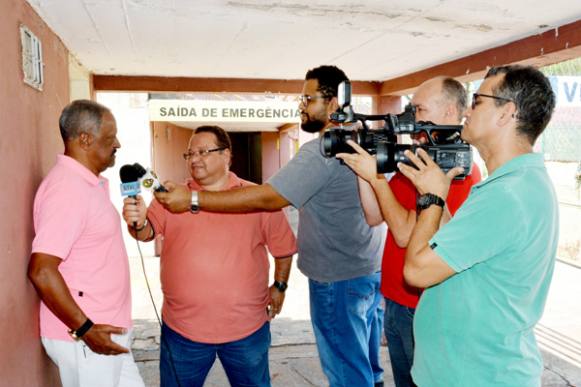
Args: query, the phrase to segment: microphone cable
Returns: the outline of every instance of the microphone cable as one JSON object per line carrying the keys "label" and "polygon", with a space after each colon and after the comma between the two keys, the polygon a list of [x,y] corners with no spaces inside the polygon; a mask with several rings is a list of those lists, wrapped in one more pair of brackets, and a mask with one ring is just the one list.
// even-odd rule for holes
{"label": "microphone cable", "polygon": [[[161,338],[162,322],[153,296],[148,278],[144,261],[144,257],[140,247],[139,239],[135,238],[140,258],[143,273],[146,285],[155,314],[157,320],[160,328],[160,365],[161,363],[161,347],[163,346],[167,351],[174,376],[178,387],[181,387],[181,385],[177,372],[174,361],[173,355],[168,345]],[[153,225],[149,227],[153,229]]]}
{"label": "microphone cable", "polygon": [[[140,193],[140,179],[144,179],[143,185],[148,188],[154,188],[155,191],[168,192],[159,182],[156,175],[153,171],[149,171],[144,168],[138,163],[131,164],[124,165],[120,168],[121,192],[123,196],[128,196],[135,199],[136,195]],[[160,366],[161,364],[161,351],[162,347],[166,350],[169,356],[169,361],[178,387],[181,387],[174,360],[173,355],[169,347],[161,338],[162,323],[151,289],[147,275],[143,256],[137,234],[136,222],[129,226],[136,231],[134,238],[136,242],[141,262],[144,277],[146,285],[154,310],[160,329]],[[155,230],[150,226],[153,231],[155,236]]]}

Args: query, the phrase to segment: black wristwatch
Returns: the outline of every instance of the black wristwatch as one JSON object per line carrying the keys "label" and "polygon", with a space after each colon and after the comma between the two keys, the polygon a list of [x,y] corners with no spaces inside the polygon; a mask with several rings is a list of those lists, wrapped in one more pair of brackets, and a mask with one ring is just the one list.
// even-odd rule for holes
{"label": "black wristwatch", "polygon": [[418,197],[416,203],[416,211],[418,214],[423,210],[428,208],[432,205],[436,205],[442,208],[445,206],[445,201],[440,197],[434,194],[430,193],[426,193]]}
{"label": "black wristwatch", "polygon": [[88,331],[94,324],[88,317],[87,320],[78,329],[74,330],[69,330],[68,332],[71,337],[76,341],[77,341],[81,340],[82,336],[88,332]]}
{"label": "black wristwatch", "polygon": [[275,280],[273,284],[274,287],[278,289],[281,293],[284,293],[288,286],[289,285],[285,282],[280,282]]}

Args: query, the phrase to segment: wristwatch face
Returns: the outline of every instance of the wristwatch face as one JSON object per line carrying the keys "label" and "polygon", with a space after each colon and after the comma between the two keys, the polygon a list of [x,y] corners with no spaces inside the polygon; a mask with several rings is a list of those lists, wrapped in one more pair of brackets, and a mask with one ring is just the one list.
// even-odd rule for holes
{"label": "wristwatch face", "polygon": [[274,285],[280,292],[283,292],[287,289],[288,285],[284,282],[280,282],[276,281],[275,280]]}
{"label": "wristwatch face", "polygon": [[422,209],[424,209],[431,205],[430,197],[426,195],[421,195],[418,200],[418,201],[417,205]]}
{"label": "wristwatch face", "polygon": [[434,204],[442,207],[446,204],[445,203],[441,198],[433,194],[424,194],[419,197],[417,201],[417,207],[422,210],[425,209]]}
{"label": "wristwatch face", "polygon": [[81,339],[77,336],[76,331],[70,330],[68,330],[68,334],[70,335],[73,340],[78,341]]}
{"label": "wristwatch face", "polygon": [[198,213],[200,209],[199,204],[198,192],[196,191],[192,191],[191,198],[191,203],[190,212],[194,213]]}

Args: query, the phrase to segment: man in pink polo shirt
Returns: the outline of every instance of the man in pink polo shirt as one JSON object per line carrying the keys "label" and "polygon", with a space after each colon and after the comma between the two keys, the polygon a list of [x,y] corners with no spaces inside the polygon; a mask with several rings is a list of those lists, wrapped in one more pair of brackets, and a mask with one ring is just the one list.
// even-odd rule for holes
{"label": "man in pink polo shirt", "polygon": [[[139,240],[149,241],[159,234],[164,236],[161,258],[161,282],[164,295],[160,363],[161,386],[202,386],[215,358],[219,357],[232,386],[270,386],[268,351],[270,344],[269,320],[279,313],[282,307],[293,255],[296,251],[295,238],[282,211],[239,214],[228,214],[199,211],[193,202],[191,212],[175,214],[166,210],[155,199],[147,209],[141,197],[125,199],[123,214],[126,223],[137,228],[129,227],[131,234]],[[187,183],[191,191],[224,191],[252,185],[229,171],[233,149],[228,134],[216,126],[203,126],[195,129],[184,157],[192,177]],[[266,246],[275,259],[274,282],[269,288],[269,264]]]}
{"label": "man in pink polo shirt", "polygon": [[144,385],[130,351],[131,301],[128,259],[122,238],[119,215],[110,200],[108,182],[100,173],[114,165],[116,151],[120,146],[114,117],[106,107],[89,100],[77,100],[65,107],[58,122],[66,151],[57,157],[57,163],[42,182],[35,197],[33,217],[36,235],[33,242],[28,274],[42,301],[40,309],[40,335],[47,353],[58,367],[63,386],[121,386],[140,387]]}

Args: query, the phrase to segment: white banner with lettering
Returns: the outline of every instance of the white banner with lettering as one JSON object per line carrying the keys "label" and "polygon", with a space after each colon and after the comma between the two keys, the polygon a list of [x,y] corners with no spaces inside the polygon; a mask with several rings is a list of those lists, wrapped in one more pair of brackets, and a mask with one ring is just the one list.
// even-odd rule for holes
{"label": "white banner with lettering", "polygon": [[149,101],[149,116],[151,121],[179,121],[202,122],[249,122],[272,123],[291,123],[300,121],[300,115],[297,102],[269,101],[220,101],[198,100],[164,100],[154,99]]}

